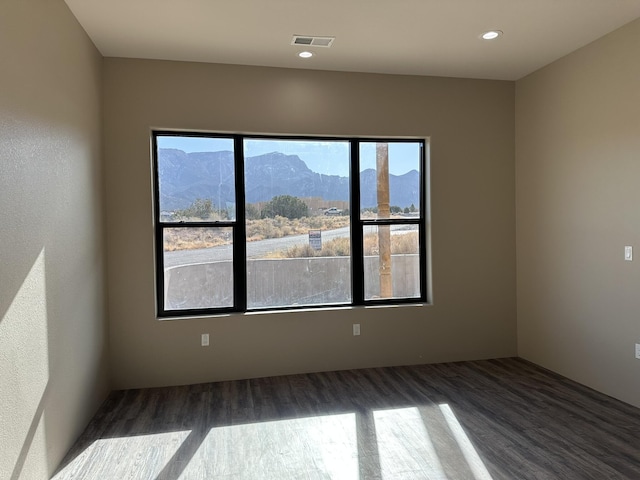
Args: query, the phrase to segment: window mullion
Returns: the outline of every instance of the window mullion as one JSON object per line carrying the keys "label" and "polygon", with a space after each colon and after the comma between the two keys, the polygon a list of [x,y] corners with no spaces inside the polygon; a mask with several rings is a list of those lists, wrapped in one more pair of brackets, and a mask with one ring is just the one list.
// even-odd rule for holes
{"label": "window mullion", "polygon": [[[158,292],[165,292],[164,277],[164,259],[163,250],[164,226],[159,224],[156,220],[156,226],[155,230],[156,240],[155,244],[156,252],[156,284]],[[164,310],[164,295],[156,295],[157,307],[157,314],[161,314]]]}
{"label": "window mullion", "polygon": [[350,156],[351,160],[350,165],[351,170],[350,175],[351,182],[350,189],[351,235],[352,288],[352,304],[361,306],[364,302],[364,269],[363,246],[363,226],[360,217],[360,161],[360,148],[358,140],[350,140]]}
{"label": "window mullion", "polygon": [[427,235],[427,208],[428,208],[426,191],[427,185],[427,179],[426,174],[428,170],[427,166],[426,149],[426,144],[422,141],[420,152],[421,156],[420,161],[421,168],[420,173],[420,213],[419,236],[420,268],[420,292],[422,301],[427,301],[427,287],[428,283],[427,272],[427,246],[428,242]]}
{"label": "window mullion", "polygon": [[234,138],[234,156],[236,205],[236,225],[233,231],[234,237],[234,254],[233,258],[234,272],[234,306],[237,311],[246,311],[247,307],[247,269],[246,246],[246,221],[244,171],[244,150],[243,137],[237,134]]}
{"label": "window mullion", "polygon": [[[158,155],[157,136],[153,134],[152,139],[152,153],[154,173],[154,202],[155,236],[156,284],[157,292],[164,292],[165,288],[164,281],[164,258],[163,251],[164,226],[160,221],[160,192],[158,176],[158,163],[159,165]],[[164,295],[156,294],[156,311],[157,315],[161,315],[164,311]]]}

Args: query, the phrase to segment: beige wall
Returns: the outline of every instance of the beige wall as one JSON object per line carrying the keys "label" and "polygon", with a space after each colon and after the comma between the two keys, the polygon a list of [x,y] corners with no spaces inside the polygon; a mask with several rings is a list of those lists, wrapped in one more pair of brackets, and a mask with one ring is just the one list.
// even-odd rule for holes
{"label": "beige wall", "polygon": [[[325,370],[511,356],[516,354],[514,159],[514,83],[506,82],[343,73],[106,58],[104,81],[108,272],[112,370],[115,388],[155,386]],[[344,135],[390,135],[431,136],[431,197],[433,305],[427,306],[235,315],[160,322],[155,318],[152,201],[149,136],[152,127],[235,132]],[[212,346],[199,347],[200,333],[211,333]],[[362,324],[362,335],[354,338],[351,333],[354,321]]]}
{"label": "beige wall", "polygon": [[[634,360],[634,344],[640,340],[640,136],[640,21],[636,21],[516,83],[516,140],[518,347],[520,356],[630,403],[640,406],[640,360]],[[633,262],[624,262],[624,245],[634,245],[636,255]]]}
{"label": "beige wall", "polygon": [[4,0],[0,11],[0,58],[3,64],[0,79],[0,329],[0,479],[47,479],[107,393],[106,352],[107,331],[105,314],[101,176],[101,91],[102,59],[61,0]]}
{"label": "beige wall", "polygon": [[[47,479],[109,389],[177,384],[312,371],[511,356],[516,354],[640,407],[639,361],[633,359],[633,344],[640,341],[637,261],[623,262],[623,245],[633,245],[640,229],[637,219],[640,127],[640,60],[631,47],[640,44],[640,22],[633,23],[516,83],[506,82],[326,72],[117,59],[103,60],[61,0],[7,0],[0,15],[0,58],[4,59],[0,97],[0,205],[3,211],[0,245],[0,478]],[[346,309],[221,316],[159,322],[154,315],[154,263],[149,132],[152,127],[234,132],[344,135],[431,136],[431,305],[368,309]],[[108,251],[112,385],[108,379],[103,237]],[[102,229],[101,94],[104,99],[104,126],[107,232]],[[212,333],[212,347],[199,348],[199,334]],[[353,322],[363,325],[360,338],[350,335]],[[516,237],[518,315],[516,348]]]}

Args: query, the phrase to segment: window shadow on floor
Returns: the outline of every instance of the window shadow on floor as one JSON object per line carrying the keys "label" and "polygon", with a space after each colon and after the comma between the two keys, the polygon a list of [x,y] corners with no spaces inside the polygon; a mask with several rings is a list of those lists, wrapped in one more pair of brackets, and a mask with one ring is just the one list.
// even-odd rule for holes
{"label": "window shadow on floor", "polygon": [[[619,440],[625,431],[632,446],[632,429],[640,429],[640,412],[521,360],[506,360],[333,372],[154,389],[113,392],[60,467],[55,480],[134,477],[155,480],[171,480],[195,478],[252,478],[285,480],[289,478],[351,478],[355,479],[424,478],[491,480],[519,478],[571,478],[572,470],[607,478],[617,478],[622,473],[640,473],[640,453]],[[612,447],[603,446],[603,427],[590,422],[591,413],[580,413],[585,409],[615,422],[625,419],[625,429],[609,431]]]}

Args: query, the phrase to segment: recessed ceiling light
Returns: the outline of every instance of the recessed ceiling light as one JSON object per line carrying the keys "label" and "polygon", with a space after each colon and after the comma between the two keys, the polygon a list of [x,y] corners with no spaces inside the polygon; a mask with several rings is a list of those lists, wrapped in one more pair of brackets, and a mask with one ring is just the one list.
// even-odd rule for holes
{"label": "recessed ceiling light", "polygon": [[485,40],[491,40],[495,39],[499,37],[503,34],[503,32],[499,30],[491,30],[486,32],[481,35],[481,38]]}
{"label": "recessed ceiling light", "polygon": [[298,56],[302,58],[309,58],[313,56],[313,53],[308,51],[305,51],[298,53]]}

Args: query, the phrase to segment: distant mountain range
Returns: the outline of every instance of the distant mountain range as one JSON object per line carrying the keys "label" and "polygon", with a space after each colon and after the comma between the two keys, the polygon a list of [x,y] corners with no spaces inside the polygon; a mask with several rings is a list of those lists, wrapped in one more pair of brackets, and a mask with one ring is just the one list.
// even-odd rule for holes
{"label": "distant mountain range", "polygon": [[[188,207],[196,198],[210,198],[215,205],[224,207],[235,202],[233,186],[234,179],[233,152],[227,151],[188,153],[177,149],[158,149],[158,164],[160,184],[160,207],[162,211],[171,211]],[[245,202],[250,203],[269,201],[275,196],[286,194],[299,197],[320,197],[328,201],[349,201],[349,178],[335,175],[326,175],[314,172],[296,155],[290,155],[274,152],[267,154],[245,158]],[[419,174],[415,169],[401,176],[389,174],[390,190],[390,203],[403,208],[414,204],[417,208],[419,204]],[[368,168],[360,173],[362,207],[376,207],[376,171]]]}

